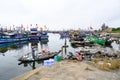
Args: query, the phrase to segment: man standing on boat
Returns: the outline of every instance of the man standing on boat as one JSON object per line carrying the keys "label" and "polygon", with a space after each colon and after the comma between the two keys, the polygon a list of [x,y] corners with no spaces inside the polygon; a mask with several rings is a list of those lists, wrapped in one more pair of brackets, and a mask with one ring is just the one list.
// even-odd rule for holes
{"label": "man standing on boat", "polygon": [[32,57],[34,61],[35,59],[35,50],[33,46],[32,48]]}
{"label": "man standing on boat", "polygon": [[82,61],[82,54],[80,53],[77,54],[77,59],[78,61]]}

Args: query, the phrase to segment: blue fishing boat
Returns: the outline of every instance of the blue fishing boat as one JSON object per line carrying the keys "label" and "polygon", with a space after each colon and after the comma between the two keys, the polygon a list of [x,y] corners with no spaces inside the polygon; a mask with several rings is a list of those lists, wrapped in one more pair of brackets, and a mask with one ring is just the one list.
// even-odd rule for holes
{"label": "blue fishing boat", "polygon": [[47,32],[42,31],[39,36],[40,41],[43,42],[48,42],[49,40],[48,41],[49,36],[48,36]]}
{"label": "blue fishing boat", "polygon": [[31,28],[30,30],[29,41],[35,41],[33,40],[38,41],[39,41],[39,35],[37,29],[38,28]]}
{"label": "blue fishing boat", "polygon": [[0,44],[5,43],[17,42],[24,41],[28,40],[28,38],[26,34],[21,34],[13,32],[11,33],[5,33],[0,36]]}
{"label": "blue fishing boat", "polygon": [[58,33],[60,34],[60,39],[69,38],[69,34],[66,32],[62,32]]}
{"label": "blue fishing boat", "polygon": [[18,42],[10,43],[0,44],[0,48],[4,48],[9,47],[14,45],[18,46],[22,46],[24,44],[28,44],[28,41],[20,41],[22,42]]}
{"label": "blue fishing boat", "polygon": [[23,47],[23,46],[28,44],[28,41],[20,41],[22,42],[18,42],[8,43],[0,44],[0,53],[4,53],[9,50],[12,49],[19,49]]}

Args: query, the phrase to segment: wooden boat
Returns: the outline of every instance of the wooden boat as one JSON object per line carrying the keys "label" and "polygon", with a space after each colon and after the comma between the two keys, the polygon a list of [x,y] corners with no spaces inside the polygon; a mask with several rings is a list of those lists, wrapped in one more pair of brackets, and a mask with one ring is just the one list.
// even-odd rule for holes
{"label": "wooden boat", "polygon": [[91,46],[95,45],[91,42],[87,41],[77,41],[73,40],[72,42],[71,40],[71,46],[74,47],[87,46]]}
{"label": "wooden boat", "polygon": [[44,60],[51,58],[52,58],[57,55],[62,51],[60,49],[59,52],[47,52],[44,54],[43,55],[40,51],[40,53],[36,53],[34,58],[33,59],[32,53],[29,53],[25,55],[18,59],[18,61],[27,62],[37,61]]}

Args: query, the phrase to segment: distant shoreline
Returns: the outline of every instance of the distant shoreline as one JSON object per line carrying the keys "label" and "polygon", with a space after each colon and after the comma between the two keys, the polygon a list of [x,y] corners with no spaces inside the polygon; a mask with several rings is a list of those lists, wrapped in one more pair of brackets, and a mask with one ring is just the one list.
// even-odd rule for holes
{"label": "distant shoreline", "polygon": [[118,32],[107,32],[109,33],[105,32],[100,32],[100,34],[103,33],[109,34],[111,36],[115,38],[120,38],[120,33]]}
{"label": "distant shoreline", "polygon": [[106,33],[113,37],[118,38],[120,38],[120,33]]}

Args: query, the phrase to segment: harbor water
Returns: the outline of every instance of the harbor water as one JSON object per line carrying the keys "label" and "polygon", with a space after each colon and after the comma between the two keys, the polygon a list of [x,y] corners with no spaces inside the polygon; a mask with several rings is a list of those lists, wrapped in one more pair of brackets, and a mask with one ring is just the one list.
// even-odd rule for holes
{"label": "harbor water", "polygon": [[[39,42],[40,43],[33,44],[29,42],[13,43],[17,46],[14,46],[12,42],[12,45],[11,43],[7,44],[0,44],[0,80],[8,80],[14,77],[24,73],[33,69],[42,65],[44,64],[41,62],[36,62],[28,63],[24,64],[19,62],[18,59],[22,56],[30,52],[31,52],[31,48],[32,46],[36,47],[36,52],[41,52],[42,49],[45,49],[49,51],[58,51],[62,49],[60,48],[64,45],[65,39],[60,39],[60,35],[58,34],[51,34],[53,33],[49,34],[49,42],[47,44],[43,44]],[[70,47],[69,41],[67,38],[67,45],[69,45],[69,47],[68,51],[72,51],[73,50],[74,52],[74,48]]]}
{"label": "harbor water", "polygon": [[[31,48],[32,46],[36,47],[36,53],[39,52],[41,52],[42,49],[46,49],[48,51],[54,51],[52,52],[56,51],[56,52],[60,50],[61,50],[62,46],[64,46],[65,42],[65,39],[60,39],[60,35],[59,34],[55,34],[51,33],[47,35],[49,35],[49,42],[47,44],[39,43],[41,42],[36,43],[24,42],[17,43],[7,44],[0,44],[0,80],[10,80],[10,79],[26,72],[36,68],[39,67],[45,63],[40,61],[38,62],[39,61],[35,62],[25,63],[24,64],[19,62],[18,59],[22,56],[32,51]],[[66,55],[69,52],[76,53],[77,50],[80,50],[80,48],[75,48],[71,47],[69,40],[70,39],[66,39],[66,43],[68,46],[66,51]],[[114,42],[113,45],[116,50],[116,46],[115,48],[116,44]],[[118,44],[117,46],[119,46]]]}

